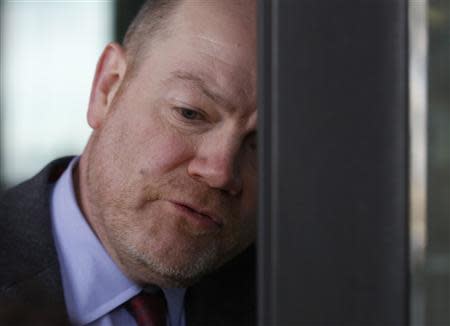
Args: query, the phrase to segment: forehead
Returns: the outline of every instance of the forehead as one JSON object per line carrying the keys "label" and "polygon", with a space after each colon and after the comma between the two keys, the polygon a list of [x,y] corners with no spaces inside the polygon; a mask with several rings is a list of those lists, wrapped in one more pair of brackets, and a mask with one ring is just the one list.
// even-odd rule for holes
{"label": "forehead", "polygon": [[232,44],[248,42],[254,45],[256,37],[256,0],[181,0],[179,5],[176,9],[171,24],[173,26],[187,32],[191,32],[213,38],[220,37],[224,43],[228,43]]}
{"label": "forehead", "polygon": [[[156,82],[176,77],[197,85],[204,83],[209,85],[224,98],[234,101],[236,105],[255,106],[256,100],[256,14],[253,0],[242,1],[238,0],[183,0],[176,9],[169,22],[169,32],[166,37],[155,42],[144,61],[139,73],[150,77]],[[178,73],[181,71],[189,71],[189,75]]]}

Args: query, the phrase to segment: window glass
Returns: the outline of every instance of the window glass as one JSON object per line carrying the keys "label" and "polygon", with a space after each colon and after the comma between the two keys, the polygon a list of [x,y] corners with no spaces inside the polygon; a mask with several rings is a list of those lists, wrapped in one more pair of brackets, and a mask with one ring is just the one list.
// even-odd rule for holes
{"label": "window glass", "polygon": [[9,187],[33,175],[52,159],[60,156],[80,153],[90,132],[85,118],[91,82],[94,74],[96,62],[104,46],[112,37],[113,1],[3,1],[1,9],[1,146],[0,164],[2,185]]}

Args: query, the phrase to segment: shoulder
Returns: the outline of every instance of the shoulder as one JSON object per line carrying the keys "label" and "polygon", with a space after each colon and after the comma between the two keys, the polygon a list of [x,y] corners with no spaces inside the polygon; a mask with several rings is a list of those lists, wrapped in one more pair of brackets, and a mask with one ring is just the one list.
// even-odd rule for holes
{"label": "shoulder", "polygon": [[45,167],[41,172],[31,179],[5,192],[0,199],[0,300],[13,300],[24,301],[31,300],[31,292],[33,296],[39,293],[39,297],[47,297],[46,291],[52,294],[61,294],[61,287],[58,262],[52,236],[50,213],[50,196],[52,185],[64,170],[72,158],[68,157],[54,161]]}

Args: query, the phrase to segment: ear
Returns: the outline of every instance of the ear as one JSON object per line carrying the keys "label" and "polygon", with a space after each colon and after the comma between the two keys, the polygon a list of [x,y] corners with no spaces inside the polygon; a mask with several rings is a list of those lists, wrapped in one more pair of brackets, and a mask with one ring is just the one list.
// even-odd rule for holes
{"label": "ear", "polygon": [[91,91],[88,112],[88,122],[92,129],[96,129],[101,126],[111,107],[111,104],[120,86],[123,82],[127,67],[126,55],[124,50],[118,43],[111,43],[107,45],[102,54],[97,65],[94,79]]}

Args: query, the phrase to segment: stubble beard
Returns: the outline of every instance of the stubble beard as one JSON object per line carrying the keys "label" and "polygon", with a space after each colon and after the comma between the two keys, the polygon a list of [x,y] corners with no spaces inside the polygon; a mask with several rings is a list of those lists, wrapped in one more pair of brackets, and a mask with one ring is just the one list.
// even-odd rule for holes
{"label": "stubble beard", "polygon": [[[123,256],[129,260],[133,261],[133,265],[139,265],[143,273],[137,277],[141,279],[146,283],[158,283],[157,285],[168,287],[186,287],[191,285],[203,276],[214,270],[217,264],[219,254],[216,246],[210,246],[196,252],[195,257],[191,256],[186,260],[187,257],[180,257],[178,264],[170,264],[166,261],[164,256],[155,255],[150,251],[143,250],[133,244],[127,244],[123,240]],[[156,277],[156,282],[154,281]]]}
{"label": "stubble beard", "polygon": [[[235,248],[237,241],[233,238],[222,243],[211,235],[197,234],[192,233],[180,224],[172,232],[178,235],[183,246],[177,243],[171,244],[167,239],[160,239],[162,230],[156,230],[153,235],[151,231],[143,241],[136,241],[139,230],[123,223],[125,213],[121,214],[117,209],[116,214],[106,213],[108,217],[108,225],[106,233],[108,243],[113,247],[120,265],[127,275],[140,283],[153,284],[165,287],[183,287],[190,286],[202,277],[220,266],[228,255],[226,248]],[[198,243],[206,243],[200,247]],[[155,215],[150,218],[155,219]],[[172,218],[166,216],[162,218]],[[100,217],[103,221],[105,217]]]}
{"label": "stubble beard", "polygon": [[[136,203],[131,204],[125,200],[131,194],[125,190],[122,194],[111,187],[111,170],[102,164],[101,155],[96,158],[95,156],[88,159],[87,174],[88,196],[92,214],[91,225],[107,251],[126,274],[132,279],[141,283],[150,283],[165,287],[185,287],[193,284],[200,278],[218,267],[237,253],[236,249],[239,243],[237,233],[229,232],[227,239],[220,239],[200,233],[196,234],[182,223],[178,224],[175,230],[170,230],[190,240],[186,242],[186,246],[177,250],[171,247],[169,243],[163,243],[162,251],[155,251],[151,231],[143,241],[136,241],[136,234],[143,234],[137,222],[138,218]],[[146,200],[146,205],[158,200],[160,196],[157,187],[153,187],[148,193]],[[194,245],[198,240],[202,243],[207,242],[205,246]],[[148,216],[153,220],[164,217]],[[123,184],[123,189],[134,189]],[[188,245],[192,240],[192,248]],[[204,241],[206,236],[208,241]]]}

